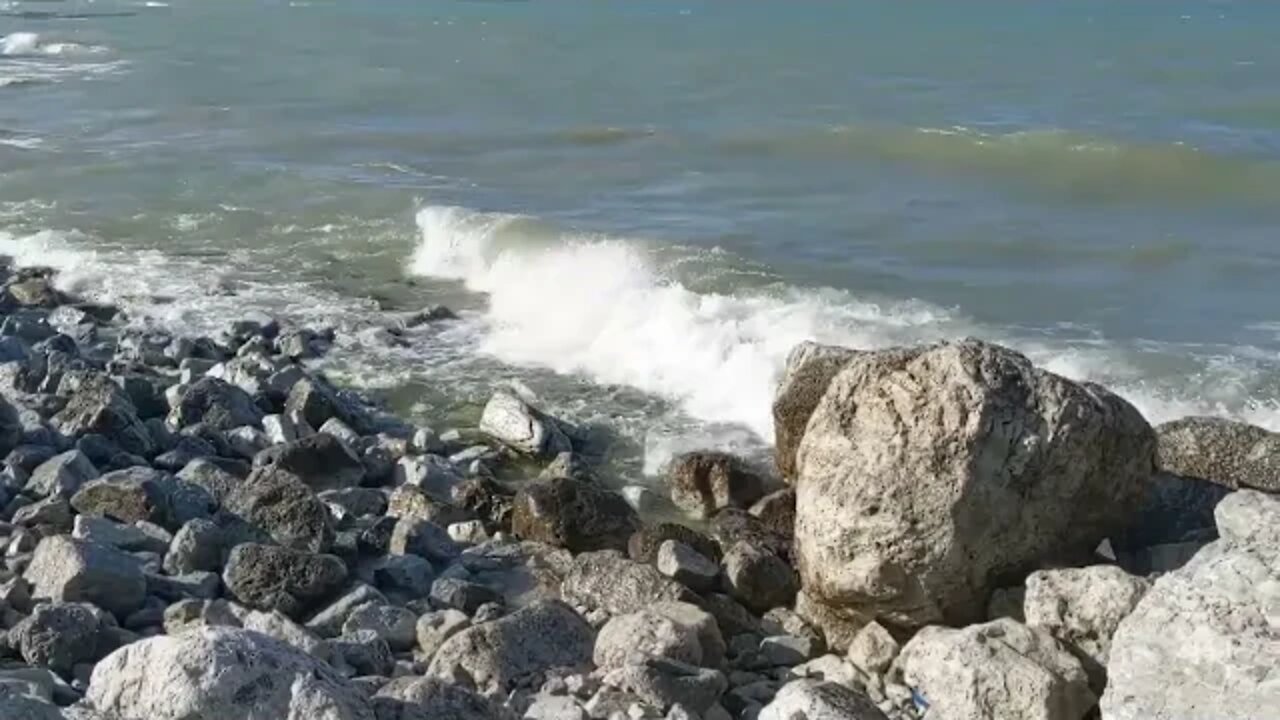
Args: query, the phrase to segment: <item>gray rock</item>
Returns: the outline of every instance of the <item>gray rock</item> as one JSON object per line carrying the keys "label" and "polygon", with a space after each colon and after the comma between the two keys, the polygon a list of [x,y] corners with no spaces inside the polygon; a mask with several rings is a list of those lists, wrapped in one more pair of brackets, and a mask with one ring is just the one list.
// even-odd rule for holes
{"label": "gray rock", "polygon": [[241,627],[242,619],[251,611],[223,600],[204,600],[191,598],[178,601],[165,608],[163,616],[163,628],[168,635],[176,635],[198,626],[216,626]]}
{"label": "gray rock", "polygon": [[683,454],[673,459],[667,471],[667,480],[672,502],[685,513],[697,518],[708,518],[725,507],[748,508],[763,496],[765,491],[765,480],[741,458],[722,452],[698,451]]}
{"label": "gray rock", "polygon": [[640,525],[635,512],[619,495],[594,483],[564,478],[529,482],[521,488],[515,499],[511,530],[517,537],[567,548],[574,552],[612,549],[626,551],[629,538]]}
{"label": "gray rock", "polygon": [[241,388],[216,378],[204,377],[187,387],[169,414],[167,421],[173,428],[183,428],[199,423],[220,431],[226,431],[243,426],[260,426],[264,413],[253,401],[252,397]]}
{"label": "gray rock", "polygon": [[358,630],[351,634],[344,634],[336,638],[326,641],[334,666],[344,670],[344,674],[352,676],[390,676],[395,670],[395,659],[387,642],[373,630]]}
{"label": "gray rock", "polygon": [[337,505],[353,517],[370,516],[381,516],[386,512],[388,504],[387,496],[382,490],[375,488],[367,488],[356,487],[325,491],[318,494],[320,500],[331,506]]}
{"label": "gray rock", "polygon": [[522,717],[526,720],[587,720],[588,716],[580,702],[575,697],[560,695],[537,695]]}
{"label": "gray rock", "polygon": [[701,668],[669,659],[649,657],[639,662],[625,665],[609,673],[606,677],[607,683],[624,691],[632,693],[648,704],[665,709],[678,704],[698,713],[706,712],[717,702],[728,686],[725,676],[717,670]]}
{"label": "gray rock", "polygon": [[436,575],[429,561],[418,555],[405,555],[403,556],[388,556],[380,559],[373,568],[373,581],[386,593],[398,593],[411,597],[422,597],[428,595]]}
{"label": "gray rock", "polygon": [[1034,572],[1027,578],[1024,611],[1027,626],[1046,630],[1077,656],[1090,676],[1092,688],[1099,694],[1105,686],[1105,668],[1108,661],[1111,639],[1120,623],[1136,606],[1151,585],[1146,579],[1129,575],[1119,568],[1111,565],[1098,565],[1084,568],[1045,570]]}
{"label": "gray rock", "polygon": [[468,615],[474,615],[479,607],[487,603],[502,602],[502,595],[485,585],[456,578],[437,578],[431,587],[431,600],[436,607],[451,608],[462,611]]}
{"label": "gray rock", "polygon": [[177,575],[199,571],[222,572],[224,554],[229,551],[224,542],[224,533],[218,525],[211,521],[203,519],[193,519],[184,524],[175,534],[168,548],[164,561],[164,568],[167,573]]}
{"label": "gray rock", "polygon": [[197,571],[181,575],[162,575],[151,572],[145,573],[147,591],[148,595],[160,598],[169,602],[190,598],[203,599],[215,599],[221,588],[221,581],[218,573]]}
{"label": "gray rock", "polygon": [[612,550],[579,554],[575,559],[561,583],[561,595],[566,602],[619,615],[644,609],[657,602],[668,601],[694,602],[697,598],[689,589],[662,575],[653,567],[632,562]]}
{"label": "gray rock", "polygon": [[511,527],[511,518],[513,511],[514,494],[488,476],[478,476],[467,479],[452,488],[450,495],[453,505],[470,516],[480,518],[491,532],[509,532]]}
{"label": "gray rock", "polygon": [[124,617],[141,607],[146,594],[146,582],[141,568],[134,558],[109,546],[73,540],[66,536],[53,536],[41,540],[23,577],[32,585],[32,597],[68,602],[89,602],[113,613],[118,617]]}
{"label": "gray rock", "polygon": [[492,396],[484,408],[478,428],[494,439],[523,454],[551,459],[561,452],[572,450],[571,443],[557,422],[512,393],[499,391]]}
{"label": "gray rock", "polygon": [[175,531],[189,520],[209,517],[216,507],[215,501],[202,487],[179,479],[165,472],[143,467],[133,467],[108,473],[88,482],[77,491],[71,500],[71,504],[79,513],[111,518],[124,523],[147,521]]}
{"label": "gray rock", "polygon": [[365,470],[359,458],[339,439],[333,435],[322,433],[265,449],[254,457],[254,466],[261,468],[274,468],[276,474],[287,473],[316,491],[357,487],[364,478]]}
{"label": "gray rock", "polygon": [[594,634],[589,625],[569,607],[556,601],[535,603],[501,619],[468,628],[452,636],[438,648],[427,671],[427,676],[449,679],[462,674],[469,675],[482,692],[500,692],[510,690],[518,680],[557,667],[578,667],[590,664]]}
{"label": "gray rock", "polygon": [[369,585],[357,584],[340,597],[314,614],[304,625],[322,637],[333,637],[341,633],[347,619],[354,610],[364,605],[373,603],[386,604],[387,600],[377,589]]}
{"label": "gray rock", "polygon": [[107,545],[126,551],[142,551],[162,553],[168,551],[168,545],[163,539],[136,526],[122,524],[105,518],[86,515],[79,515],[74,518],[72,538]]}
{"label": "gray rock", "polygon": [[390,553],[397,555],[416,555],[434,562],[447,563],[458,557],[462,549],[449,536],[446,530],[435,524],[426,521],[413,519],[400,519],[393,529],[388,548]]}
{"label": "gray rock", "polygon": [[85,483],[99,476],[99,472],[85,455],[76,449],[55,456],[36,467],[26,485],[27,492],[42,497],[53,495],[69,498]]}
{"label": "gray rock", "polygon": [[1217,538],[1213,517],[1214,507],[1233,489],[1206,480],[1158,472],[1151,477],[1139,506],[1124,528],[1112,538],[1120,552],[1135,553],[1152,546],[1194,541],[1205,543]]}
{"label": "gray rock", "polygon": [[[888,720],[887,716],[863,693],[834,683],[803,679],[785,684],[771,702],[760,711],[758,720],[793,720],[798,717],[807,720]],[[953,716],[939,715],[940,719],[953,720]],[[960,716],[955,716],[955,720],[960,720]]]}
{"label": "gray rock", "polygon": [[273,540],[287,547],[312,552],[324,552],[332,545],[334,533],[331,517],[326,507],[307,486],[288,473],[272,467],[256,468],[245,481],[237,485],[224,500],[224,507],[249,523],[268,532]]}
{"label": "gray rock", "polygon": [[1280,435],[1255,426],[1222,418],[1202,417],[1187,417],[1157,426],[1157,462],[1161,470],[1188,478],[1195,478],[1230,488],[1252,488],[1274,492],[1280,491]]}
{"label": "gray rock", "polygon": [[201,487],[219,504],[223,503],[232,490],[244,482],[242,478],[235,476],[213,462],[202,458],[197,458],[184,465],[177,475],[178,478]]}
{"label": "gray rock", "polygon": [[747,542],[737,542],[728,549],[722,561],[722,568],[730,595],[750,609],[761,613],[775,607],[791,605],[798,588],[796,573],[788,563],[772,552]]}
{"label": "gray rock", "polygon": [[354,609],[343,624],[343,635],[353,635],[362,630],[371,631],[385,640],[393,652],[406,651],[413,647],[417,639],[417,618],[410,610],[390,605],[371,603]]}
{"label": "gray rock", "polygon": [[246,606],[261,610],[278,610],[295,619],[333,596],[347,578],[346,566],[339,558],[329,555],[317,555],[284,548],[245,542],[232,550],[223,573],[223,581],[229,593]]}
{"label": "gray rock", "polygon": [[660,546],[656,560],[656,567],[660,573],[696,591],[702,592],[713,589],[718,582],[720,569],[718,565],[689,546],[674,540],[667,540]]}
{"label": "gray rock", "polygon": [[111,618],[96,607],[86,603],[64,603],[56,602],[37,606],[31,615],[10,630],[10,642],[16,646],[25,661],[32,665],[43,666],[64,674],[70,673],[75,664],[97,661],[111,649],[107,629],[115,624]]}
{"label": "gray rock", "polygon": [[86,696],[93,707],[120,720],[191,720],[198,717],[222,720],[255,720],[259,718],[290,718],[314,720],[374,720],[373,712],[358,691],[327,665],[286,644],[258,633],[239,629],[204,627],[176,636],[159,636],[128,645],[105,658],[94,669]]}
{"label": "gray rock", "polygon": [[319,660],[327,662],[330,658],[330,647],[313,633],[278,611],[266,612],[248,611],[241,617],[241,626],[245,629],[263,634],[285,643]]}
{"label": "gray rock", "polygon": [[0,717],[16,720],[66,720],[66,716],[61,712],[57,706],[36,698],[20,695],[12,695],[0,694]]}
{"label": "gray rock", "polygon": [[779,472],[784,479],[792,483],[796,475],[796,452],[810,418],[831,381],[847,362],[860,355],[859,351],[841,347],[823,345],[812,342],[803,342],[792,349],[787,358],[783,377],[778,386],[773,405],[775,436],[775,456]]}
{"label": "gray rock", "polygon": [[483,697],[469,689],[434,678],[405,677],[394,679],[381,688],[371,699],[378,720],[509,720],[510,714]]}
{"label": "gray rock", "polygon": [[470,626],[470,620],[465,614],[452,608],[423,614],[416,622],[416,636],[419,650],[423,658],[429,660],[444,642],[454,635]]}
{"label": "gray rock", "polygon": [[631,663],[641,662],[644,658],[665,658],[701,666],[704,661],[702,643],[696,628],[679,623],[663,614],[650,610],[641,610],[636,612],[615,616],[602,627],[596,639],[593,651],[593,661],[598,668],[605,670],[617,669]]}
{"label": "gray rock", "polygon": [[14,513],[12,519],[14,525],[22,527],[51,529],[55,533],[65,533],[73,528],[73,517],[70,505],[64,498],[55,495],[19,508]]}
{"label": "gray rock", "polygon": [[958,720],[976,720],[999,717],[1022,718],[1026,720],[1081,720],[1098,700],[1089,689],[1087,676],[1081,664],[1046,631],[1030,628],[1008,618],[956,630],[937,626],[925,627],[905,645],[895,663],[893,672],[900,673],[908,686],[916,689],[928,704],[931,714]]}
{"label": "gray rock", "polygon": [[1277,640],[1276,610],[1280,605],[1280,497],[1252,490],[1242,490],[1225,497],[1215,510],[1220,539],[1204,548],[1184,567],[1159,577],[1129,616],[1122,620],[1112,639],[1107,668],[1108,684],[1100,706],[1106,720],[1186,720],[1190,719],[1239,720],[1262,717],[1280,705],[1280,684],[1275,681],[1273,668],[1280,666],[1280,644]]}
{"label": "gray rock", "polygon": [[490,539],[489,534],[480,520],[469,520],[468,521],[451,523],[447,527],[447,531],[451,539],[461,545],[474,545],[482,543]]}
{"label": "gray rock", "polygon": [[869,674],[882,675],[887,671],[901,650],[900,644],[882,625],[873,621],[857,632],[849,646],[847,654],[849,661],[855,666]]}
{"label": "gray rock", "polygon": [[463,474],[451,461],[441,456],[428,454],[424,455],[403,457],[398,460],[392,469],[392,484],[399,486],[409,486],[418,488],[434,498],[441,499],[448,498],[453,488],[463,480]]}
{"label": "gray rock", "polygon": [[804,663],[818,656],[823,648],[813,637],[786,635],[765,637],[760,645],[757,657],[761,665],[765,667],[790,667]]}
{"label": "gray rock", "polygon": [[69,385],[66,377],[60,385],[59,394],[70,394],[66,404],[51,420],[51,425],[65,436],[75,438],[91,433],[101,435],[127,452],[149,457],[155,449],[150,433],[137,414],[137,410],[124,391],[104,375],[91,375],[73,391],[63,393],[63,386]]}
{"label": "gray rock", "polygon": [[792,536],[794,532],[795,514],[795,488],[785,488],[768,494],[761,498],[749,508],[750,514],[771,530],[785,536]]}
{"label": "gray rock", "polygon": [[1139,503],[1154,466],[1154,433],[1134,407],[1099,386],[1078,384],[1039,369],[1012,350],[974,340],[916,348],[879,351],[856,356],[835,376],[809,421],[797,453],[798,475],[795,538],[805,591],[813,600],[877,615],[901,626],[916,627],[941,620],[957,625],[983,617],[988,595],[999,578],[1024,572],[1049,559],[1088,556],[1101,540],[1121,528]]}
{"label": "gray rock", "polygon": [[368,422],[361,417],[359,411],[326,382],[318,378],[304,377],[295,381],[289,390],[285,405],[285,412],[296,420],[301,419],[311,428],[320,428],[330,419],[336,417],[358,432],[368,429]]}
{"label": "gray rock", "polygon": [[628,541],[628,555],[634,561],[647,564],[656,563],[658,551],[664,542],[671,540],[684,544],[705,557],[717,562],[722,558],[720,548],[711,538],[700,532],[676,523],[663,522],[645,526],[635,532]]}

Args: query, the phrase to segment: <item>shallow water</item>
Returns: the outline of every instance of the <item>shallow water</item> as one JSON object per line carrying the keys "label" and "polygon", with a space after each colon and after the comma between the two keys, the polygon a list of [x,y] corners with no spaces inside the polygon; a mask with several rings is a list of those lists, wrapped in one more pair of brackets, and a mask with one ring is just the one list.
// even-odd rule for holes
{"label": "shallow water", "polygon": [[212,331],[251,306],[355,329],[377,321],[380,311],[443,302],[463,311],[464,321],[417,331],[408,347],[384,347],[353,334],[327,363],[332,371],[385,394],[394,406],[436,424],[469,421],[495,383],[520,378],[557,411],[602,426],[621,474],[650,474],[672,450],[708,443],[761,453],[770,435],[769,400],[787,350],[808,337],[866,347],[975,335],[1013,344],[1057,372],[1110,384],[1156,421],[1198,412],[1236,416],[1280,430],[1280,324],[1274,278],[1280,266],[1280,185],[1279,6],[1238,2],[848,3],[318,1],[314,2],[0,2],[0,252],[63,268],[66,284],[128,304],[139,323]]}

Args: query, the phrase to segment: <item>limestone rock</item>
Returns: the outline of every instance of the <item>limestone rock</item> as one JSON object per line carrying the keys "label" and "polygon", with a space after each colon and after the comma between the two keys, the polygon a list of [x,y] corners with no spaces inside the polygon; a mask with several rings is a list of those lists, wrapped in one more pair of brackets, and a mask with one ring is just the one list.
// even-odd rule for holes
{"label": "limestone rock", "polygon": [[682,454],[673,459],[667,473],[667,481],[673,503],[687,514],[697,518],[708,518],[725,507],[748,508],[763,496],[765,491],[765,480],[741,459],[726,453],[710,451],[699,451]]}
{"label": "limestone rock", "polygon": [[174,534],[164,559],[164,570],[170,574],[177,575],[200,571],[222,572],[224,555],[228,550],[222,529],[212,521],[203,519],[195,519],[186,523]]}
{"label": "limestone rock", "polygon": [[775,436],[775,458],[781,477],[793,483],[796,475],[796,453],[810,418],[831,381],[846,363],[859,355],[858,351],[842,347],[822,345],[814,342],[803,342],[792,349],[787,358],[784,374],[777,389],[773,405]]}
{"label": "limestone rock", "polygon": [[805,591],[816,601],[873,614],[909,628],[940,621],[958,625],[982,617],[988,596],[998,578],[1023,572],[1050,558],[1085,556],[1104,538],[1121,528],[1140,500],[1154,465],[1154,433],[1134,407],[1099,386],[1078,384],[1039,369],[1014,351],[975,340],[888,350],[857,355],[836,374],[813,413],[799,447],[795,536]]}
{"label": "limestone rock", "polygon": [[341,633],[347,619],[357,608],[370,603],[387,604],[385,596],[374,587],[364,584],[357,584],[342,595],[315,613],[305,624],[307,628],[323,637],[332,637]]}
{"label": "limestone rock", "polygon": [[776,533],[786,536],[792,536],[794,532],[795,514],[795,501],[796,497],[794,488],[784,488],[765,495],[749,508],[749,512],[768,528]]}
{"label": "limestone rock", "polygon": [[396,522],[389,542],[388,551],[394,555],[415,555],[434,562],[447,563],[458,557],[461,549],[444,528],[430,522],[409,518],[403,518]]}

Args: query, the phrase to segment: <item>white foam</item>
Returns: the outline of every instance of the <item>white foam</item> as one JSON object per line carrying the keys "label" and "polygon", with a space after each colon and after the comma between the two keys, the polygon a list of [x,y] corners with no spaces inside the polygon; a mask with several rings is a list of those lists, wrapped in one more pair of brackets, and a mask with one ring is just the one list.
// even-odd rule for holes
{"label": "white foam", "polygon": [[[11,147],[23,150],[34,150],[43,145],[43,140],[38,137],[30,136],[32,137],[0,137],[0,145]],[[3,79],[0,79],[0,85],[3,85]]]}
{"label": "white foam", "polygon": [[0,55],[11,57],[55,57],[103,53],[107,51],[105,47],[68,42],[46,43],[42,41],[39,34],[30,32],[16,32],[0,37]]}

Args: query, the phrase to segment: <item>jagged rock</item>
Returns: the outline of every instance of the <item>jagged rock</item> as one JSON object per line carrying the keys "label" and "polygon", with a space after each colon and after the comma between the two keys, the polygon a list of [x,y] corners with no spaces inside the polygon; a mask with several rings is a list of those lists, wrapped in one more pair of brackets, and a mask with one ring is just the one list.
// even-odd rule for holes
{"label": "jagged rock", "polygon": [[[759,720],[794,720],[799,717],[808,720],[888,720],[887,716],[863,693],[834,683],[804,679],[793,681],[784,685],[774,698],[759,714]],[[939,715],[939,720],[961,720],[960,716]]]}
{"label": "jagged rock", "polygon": [[1084,568],[1035,571],[1027,578],[1024,611],[1025,622],[1029,627],[1045,629],[1077,656],[1090,676],[1093,689],[1099,693],[1105,686],[1105,673],[1112,637],[1120,623],[1136,606],[1151,585],[1146,579],[1132,576],[1115,566],[1099,565]]}
{"label": "jagged rock", "polygon": [[381,688],[371,699],[378,720],[510,720],[511,715],[472,690],[434,678],[403,677],[394,679]]}
{"label": "jagged rock", "polygon": [[221,431],[227,431],[243,426],[259,427],[264,413],[253,401],[252,397],[239,387],[214,377],[203,377],[187,387],[169,414],[167,421],[172,428],[183,428],[199,423]]}
{"label": "jagged rock", "polygon": [[168,635],[176,635],[198,626],[217,626],[240,627],[242,623],[241,618],[252,611],[224,600],[213,600],[189,598],[178,601],[165,608],[163,616],[163,628]]}
{"label": "jagged rock", "polygon": [[401,518],[395,525],[388,546],[389,553],[396,555],[416,555],[434,562],[447,563],[458,557],[461,551],[457,544],[450,538],[446,530],[435,524],[421,520]]}
{"label": "jagged rock", "polygon": [[502,595],[484,585],[455,578],[440,578],[434,581],[431,590],[431,598],[436,607],[457,609],[469,615],[474,615],[477,609],[486,603],[501,602]]}
{"label": "jagged rock", "polygon": [[879,623],[872,621],[858,631],[849,645],[847,655],[850,663],[869,674],[883,675],[897,657],[901,649],[900,643]]}
{"label": "jagged rock", "polygon": [[726,453],[711,451],[699,451],[682,454],[673,459],[666,475],[672,502],[685,513],[697,518],[707,518],[726,507],[746,509],[762,497],[765,491],[765,480],[741,459]]}
{"label": "jagged rock", "polygon": [[594,635],[589,625],[569,607],[557,601],[545,601],[535,603],[501,619],[468,628],[449,638],[437,650],[427,671],[427,676],[448,679],[462,673],[469,675],[482,692],[499,692],[509,690],[516,681],[555,667],[578,667],[590,664]]}
{"label": "jagged rock", "polygon": [[391,555],[380,559],[373,568],[373,580],[379,588],[388,593],[397,593],[410,597],[422,597],[428,595],[436,574],[430,562],[419,555]]}
{"label": "jagged rock", "polygon": [[115,624],[113,619],[95,606],[85,603],[54,603],[38,605],[31,615],[10,630],[10,642],[16,646],[27,663],[48,668],[64,674],[70,673],[75,664],[97,660],[110,650],[107,629]]}
{"label": "jagged rock", "polygon": [[696,591],[709,591],[717,585],[720,570],[717,564],[684,543],[668,539],[659,548],[655,564],[660,573]]}
{"label": "jagged rock", "polygon": [[1011,619],[1007,618],[958,630],[931,625],[917,633],[903,648],[895,663],[893,672],[900,673],[908,686],[916,689],[928,704],[931,715],[960,720],[1006,717],[1030,720],[1081,720],[1098,700],[1089,688],[1087,676],[1081,664],[1046,631],[1027,627]]}
{"label": "jagged rock", "polygon": [[177,478],[202,487],[213,498],[216,503],[222,504],[227,496],[238,486],[243,483],[244,479],[233,474],[208,459],[196,458],[185,464],[177,474]]}
{"label": "jagged rock", "polygon": [[65,533],[72,529],[73,517],[70,506],[65,499],[57,496],[51,496],[42,500],[24,506],[15,511],[12,518],[13,524],[20,527],[41,528],[51,529],[53,533]]}
{"label": "jagged rock", "polygon": [[304,420],[309,428],[320,428],[330,419],[336,417],[358,432],[368,429],[368,423],[360,414],[358,410],[326,382],[318,378],[302,377],[292,384],[285,403],[285,414]]}
{"label": "jagged rock", "polygon": [[1157,441],[1157,463],[1163,471],[1185,477],[1199,479],[1230,488],[1254,488],[1271,492],[1280,492],[1280,435],[1255,426],[1222,418],[1204,417],[1188,417],[1162,424],[1156,428]]}
{"label": "jagged rock", "polygon": [[274,474],[288,473],[315,491],[357,487],[364,478],[365,470],[359,458],[339,439],[333,435],[322,433],[265,449],[253,457],[254,466],[260,468],[274,468]]}
{"label": "jagged rock", "polygon": [[619,668],[629,663],[638,662],[645,658],[656,657],[672,659],[696,665],[703,664],[703,653],[701,641],[695,628],[681,624],[662,614],[649,610],[641,610],[637,612],[614,616],[602,627],[596,639],[593,654],[593,661],[598,668],[608,670]]}
{"label": "jagged rock", "polygon": [[105,518],[86,515],[77,515],[74,519],[72,534],[73,539],[103,544],[129,552],[136,551],[163,553],[167,551],[168,545],[163,538],[133,525],[126,525]]}
{"label": "jagged rock", "polygon": [[792,349],[787,358],[784,374],[777,389],[773,405],[775,436],[775,458],[781,477],[792,483],[796,475],[796,452],[810,418],[831,381],[847,362],[860,355],[859,351],[841,347],[823,345],[812,342],[803,342]]}
{"label": "jagged rock", "polygon": [[176,530],[189,520],[210,517],[217,504],[202,487],[179,479],[167,473],[144,467],[133,467],[108,473],[88,482],[79,489],[71,499],[71,505],[80,513],[106,517],[127,523],[149,521],[171,530]]}
{"label": "jagged rock", "polygon": [[496,440],[524,454],[551,459],[561,452],[572,450],[570,441],[554,418],[549,417],[512,393],[501,391],[494,394],[484,408],[478,428]]}
{"label": "jagged rock", "polygon": [[415,485],[401,485],[394,489],[388,499],[386,511],[386,515],[397,518],[410,518],[423,520],[444,526],[469,519],[469,513],[433,496]]}
{"label": "jagged rock", "polygon": [[648,704],[665,709],[678,704],[700,714],[714,706],[728,686],[727,678],[718,670],[702,668],[666,658],[650,657],[616,668],[605,677],[607,683],[624,691],[632,693]]}
{"label": "jagged rock", "polygon": [[296,618],[334,595],[346,579],[347,571],[345,564],[337,557],[329,555],[317,555],[284,548],[245,542],[231,551],[223,573],[223,581],[229,593],[246,606],[261,610],[278,610],[290,617]]}
{"label": "jagged rock", "polygon": [[343,635],[352,635],[361,630],[372,631],[387,642],[392,651],[399,652],[411,649],[417,640],[416,617],[410,610],[390,605],[371,603],[355,608],[347,618],[343,626]]}
{"label": "jagged rock", "polygon": [[748,608],[762,613],[772,608],[791,605],[798,589],[796,574],[789,564],[772,552],[747,542],[737,542],[728,549],[722,561],[723,572],[730,594]]}
{"label": "jagged rock", "polygon": [[347,619],[357,608],[370,603],[386,604],[386,597],[374,587],[364,584],[358,584],[322,609],[318,611],[305,623],[306,627],[322,637],[333,637],[341,633]]}
{"label": "jagged rock", "polygon": [[424,455],[403,457],[398,460],[392,469],[392,484],[399,486],[410,486],[420,488],[429,495],[438,499],[449,498],[453,488],[463,480],[463,475],[455,464],[448,459],[437,455]]}
{"label": "jagged rock", "polygon": [[40,464],[32,473],[26,485],[27,492],[42,497],[53,495],[69,498],[87,482],[99,476],[99,472],[86,456],[78,450],[71,450],[55,456]]}
{"label": "jagged rock", "polygon": [[581,554],[575,557],[561,584],[561,595],[566,602],[601,610],[616,615],[642,610],[657,602],[668,601],[694,602],[697,598],[689,589],[662,575],[652,566],[631,562],[615,551],[599,551]]}
{"label": "jagged rock", "polygon": [[425,614],[418,618],[416,625],[416,636],[419,650],[424,658],[429,660],[443,643],[455,634],[469,627],[470,621],[466,614],[454,609],[446,609]]}
{"label": "jagged rock", "polygon": [[175,534],[168,548],[164,561],[165,571],[174,576],[198,571],[222,572],[224,554],[231,549],[226,547],[224,533],[218,525],[211,521],[203,519],[194,519],[184,524]]}
{"label": "jagged rock", "polygon": [[783,536],[792,536],[794,532],[795,514],[795,488],[784,488],[765,495],[750,507],[749,511],[752,516],[757,518],[767,528]]}
{"label": "jagged rock", "polygon": [[609,549],[626,550],[629,538],[639,525],[635,512],[618,494],[593,483],[564,478],[529,483],[522,487],[515,499],[512,526],[513,533],[523,539],[546,543],[578,552]]}
{"label": "jagged rock", "polygon": [[325,491],[318,494],[320,500],[331,506],[339,506],[348,514],[355,517],[368,516],[380,516],[385,513],[388,505],[387,497],[382,490],[375,488],[366,488],[355,487]]}
{"label": "jagged rock", "polygon": [[797,453],[798,476],[795,537],[804,587],[813,600],[874,614],[901,626],[916,627],[941,620],[957,625],[982,617],[987,597],[999,578],[1027,571],[1048,558],[1087,556],[1101,540],[1120,528],[1139,503],[1154,466],[1154,433],[1133,406],[1097,385],[1080,385],[1034,367],[1025,357],[1005,348],[973,340],[914,348],[899,348],[859,355],[836,374],[809,421]]}
{"label": "jagged rock", "polygon": [[705,557],[718,562],[721,557],[721,551],[713,540],[700,532],[676,523],[662,522],[640,528],[629,538],[627,550],[631,559],[639,563],[651,564],[656,562],[658,551],[664,542],[672,540],[685,544]]}
{"label": "jagged rock", "polygon": [[324,552],[332,545],[334,534],[331,517],[326,507],[307,486],[288,473],[272,467],[255,469],[246,480],[236,486],[224,499],[224,507],[249,523],[267,532],[277,542],[287,547],[312,552]]}
{"label": "jagged rock", "polygon": [[1280,705],[1280,683],[1275,682],[1273,669],[1280,665],[1280,644],[1277,640],[1276,610],[1280,605],[1280,497],[1252,490],[1240,490],[1224,498],[1214,511],[1220,539],[1199,551],[1186,566],[1161,576],[1117,629],[1112,639],[1107,667],[1108,683],[1101,705],[1106,720],[1186,720],[1190,719],[1239,720],[1261,717]]}
{"label": "jagged rock", "polygon": [[133,643],[109,655],[94,668],[86,696],[94,708],[123,720],[190,720],[194,718],[216,718],[220,720],[255,720],[259,718],[289,718],[315,720],[374,720],[373,712],[358,691],[327,665],[284,643],[255,632],[232,628],[202,627],[177,636],[161,636]]}
{"label": "jagged rock", "polygon": [[137,410],[125,392],[104,375],[90,375],[74,391],[63,392],[63,387],[68,385],[69,377],[65,377],[59,388],[59,394],[69,395],[66,405],[52,418],[51,424],[66,437],[77,438],[90,433],[103,436],[127,452],[137,455],[150,456],[155,448],[151,435],[137,414]]}
{"label": "jagged rock", "polygon": [[508,532],[511,528],[514,494],[490,478],[481,476],[467,479],[452,488],[449,495],[455,507],[482,520],[491,532],[503,531]]}
{"label": "jagged rock", "polygon": [[118,617],[124,617],[141,607],[146,593],[146,581],[141,568],[135,558],[108,546],[74,540],[66,536],[52,536],[41,540],[23,577],[32,585],[32,597],[69,602],[89,602],[113,613]]}

